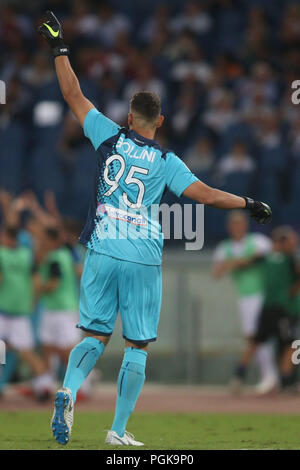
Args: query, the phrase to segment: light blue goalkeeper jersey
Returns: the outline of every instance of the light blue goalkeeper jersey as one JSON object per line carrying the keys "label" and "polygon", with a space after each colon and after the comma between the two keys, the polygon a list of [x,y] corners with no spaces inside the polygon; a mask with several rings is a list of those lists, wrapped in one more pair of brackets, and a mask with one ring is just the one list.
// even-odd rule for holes
{"label": "light blue goalkeeper jersey", "polygon": [[115,258],[148,265],[161,265],[163,243],[163,236],[159,220],[158,208],[164,191],[168,188],[179,197],[187,187],[198,180],[182,161],[172,152],[165,150],[154,140],[150,140],[138,134],[134,131],[119,126],[94,108],[87,115],[84,122],[84,134],[90,139],[97,153],[97,166],[94,185],[94,195],[89,210],[88,218],[80,239],[85,246],[99,253],[105,254]]}

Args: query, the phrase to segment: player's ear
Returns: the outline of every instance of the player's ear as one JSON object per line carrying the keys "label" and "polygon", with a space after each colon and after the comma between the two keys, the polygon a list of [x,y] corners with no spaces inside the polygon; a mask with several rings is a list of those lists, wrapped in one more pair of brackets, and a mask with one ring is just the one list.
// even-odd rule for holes
{"label": "player's ear", "polygon": [[157,128],[160,128],[162,125],[164,121],[164,116],[162,115],[161,114],[158,118],[156,125]]}
{"label": "player's ear", "polygon": [[133,122],[133,115],[132,113],[128,113],[128,125],[129,127],[132,126]]}

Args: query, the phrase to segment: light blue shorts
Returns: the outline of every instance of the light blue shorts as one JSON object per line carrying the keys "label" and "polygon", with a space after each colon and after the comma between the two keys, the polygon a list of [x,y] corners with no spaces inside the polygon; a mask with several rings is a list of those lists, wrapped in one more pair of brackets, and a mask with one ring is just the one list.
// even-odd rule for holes
{"label": "light blue shorts", "polygon": [[96,334],[107,336],[112,334],[119,309],[123,327],[123,337],[134,343],[144,343],[156,340],[161,306],[162,289],[161,272],[161,266],[146,265],[117,259],[88,249],[86,256],[83,274],[81,279],[80,296],[80,322],[77,326],[86,331]]}

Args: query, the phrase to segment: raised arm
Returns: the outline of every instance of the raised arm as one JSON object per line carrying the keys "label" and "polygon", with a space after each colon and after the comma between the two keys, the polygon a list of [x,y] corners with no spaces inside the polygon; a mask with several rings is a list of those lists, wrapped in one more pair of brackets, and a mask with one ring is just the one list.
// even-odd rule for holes
{"label": "raised arm", "polygon": [[75,116],[78,120],[82,127],[87,114],[94,106],[83,94],[80,87],[78,80],[72,68],[67,56],[60,56],[55,58],[55,63],[56,71],[62,93],[65,100],[69,106]]}
{"label": "raised arm", "polygon": [[242,197],[213,188],[200,181],[196,181],[185,189],[183,195],[203,204],[222,209],[245,209],[249,210],[251,216],[260,223],[265,224],[270,222],[272,217],[272,212],[269,206],[263,202],[257,201],[247,197]]}
{"label": "raised arm", "polygon": [[83,127],[84,120],[87,114],[94,106],[82,93],[79,82],[72,68],[68,58],[69,52],[68,46],[66,46],[63,39],[62,28],[59,22],[53,13],[47,10],[47,20],[39,29],[39,31],[46,40],[52,49],[55,60],[55,67],[61,91],[65,100],[80,123]]}

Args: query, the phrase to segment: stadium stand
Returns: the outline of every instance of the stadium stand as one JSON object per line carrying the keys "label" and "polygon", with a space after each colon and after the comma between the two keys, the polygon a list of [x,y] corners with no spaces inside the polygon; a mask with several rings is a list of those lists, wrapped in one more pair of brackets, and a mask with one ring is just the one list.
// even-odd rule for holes
{"label": "stadium stand", "polygon": [[[244,194],[250,187],[252,196],[267,200],[274,209],[274,225],[283,222],[295,225],[295,216],[299,210],[299,124],[299,110],[291,101],[291,82],[299,77],[299,28],[295,27],[300,17],[300,1],[232,0],[148,2],[113,0],[109,2],[49,0],[28,1],[28,15],[23,5],[21,10],[11,2],[0,2],[0,77],[7,85],[7,105],[0,107],[0,185],[16,195],[31,187],[41,199],[44,190],[50,188],[56,193],[62,213],[84,218],[87,210],[90,186],[88,182],[93,172],[92,149],[87,145],[77,145],[83,138],[81,129],[68,142],[68,156],[62,145],[68,124],[69,115],[61,97],[46,46],[36,32],[36,25],[47,8],[53,9],[64,24],[65,38],[71,49],[71,59],[86,94],[107,115],[121,124],[126,123],[128,96],[138,89],[147,89],[159,92],[162,96],[166,124],[159,137],[165,146],[174,150],[183,160],[188,159],[188,151],[202,135],[206,135],[212,141],[215,160],[209,172],[200,168],[204,180],[229,191]],[[244,142],[255,163],[254,174],[234,173],[220,179],[217,174],[218,163],[237,140]],[[215,242],[221,235],[213,210],[206,220],[207,241]],[[76,214],[71,214],[70,198],[76,201]]]}

